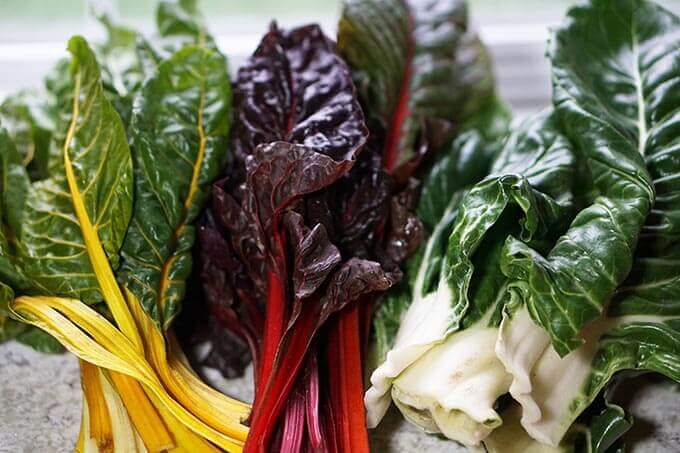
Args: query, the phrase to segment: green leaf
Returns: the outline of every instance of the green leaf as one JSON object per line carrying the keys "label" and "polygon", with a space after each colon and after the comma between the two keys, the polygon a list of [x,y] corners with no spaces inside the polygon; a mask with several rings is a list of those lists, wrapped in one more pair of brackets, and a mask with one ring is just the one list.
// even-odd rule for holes
{"label": "green leaf", "polygon": [[562,119],[566,134],[572,141],[594,184],[595,196],[576,217],[568,231],[545,257],[527,247],[513,247],[507,266],[508,275],[524,282],[522,296],[528,305],[532,318],[547,330],[557,352],[563,356],[584,342],[577,336],[584,325],[600,316],[606,303],[631,270],[635,248],[657,192],[658,202],[652,212],[654,221],[646,229],[664,229],[668,235],[677,236],[674,211],[666,206],[675,200],[679,127],[678,123],[680,76],[677,67],[680,49],[677,45],[680,22],[677,17],[652,3],[636,0],[610,1],[594,0],[588,4],[570,10],[566,24],[554,32],[548,51],[553,67],[554,103]]}
{"label": "green leaf", "polygon": [[594,417],[587,428],[590,440],[590,451],[597,453],[604,453],[611,451],[611,447],[618,443],[621,437],[632,427],[633,423],[632,417],[626,413],[621,407],[606,400],[606,395],[604,401],[605,407]]}
{"label": "green leaf", "polygon": [[161,0],[158,5],[156,16],[156,23],[161,40],[160,45],[156,50],[162,59],[167,58],[176,51],[187,45],[196,45],[200,47],[206,47],[217,51],[217,47],[211,35],[207,33],[203,18],[197,7],[197,0]]}
{"label": "green leaf", "polygon": [[63,346],[52,336],[39,328],[22,324],[25,329],[18,333],[15,338],[19,342],[28,346],[29,346],[39,352],[50,354],[60,353],[64,351]]}
{"label": "green leaf", "polygon": [[[472,261],[472,256],[493,227],[501,231],[501,241],[516,230],[524,242],[544,237],[561,229],[570,213],[571,203],[571,188],[575,167],[575,159],[570,144],[556,129],[554,116],[549,111],[528,120],[515,133],[511,134],[493,165],[490,176],[474,186],[466,195],[459,208],[459,214],[449,237],[446,263],[443,272],[452,292],[449,332],[457,330],[470,305],[468,294],[475,268]],[[510,215],[510,224],[495,226],[499,222],[508,222],[501,217]],[[478,307],[475,311],[479,314],[485,313],[489,307]],[[521,212],[520,216],[513,212],[513,207]]]}
{"label": "green leaf", "polygon": [[438,160],[423,180],[422,189],[416,212],[426,228],[428,235],[432,233],[446,212],[451,210],[450,205],[453,194],[477,182],[488,173],[493,155],[496,150],[496,143],[489,144],[482,136],[479,130],[473,129],[462,134],[452,143],[450,150]]}
{"label": "green leaf", "polygon": [[[21,323],[10,318],[5,315],[0,315],[0,343],[1,343],[15,339],[19,334],[23,332],[29,327],[27,324]],[[7,302],[5,301],[0,301],[0,304]]]}
{"label": "green leaf", "polygon": [[[21,158],[6,130],[0,126],[0,278],[8,284],[17,289],[25,290],[30,286],[30,282],[26,279],[18,262],[18,240],[20,233],[25,201],[29,185],[29,180]],[[6,308],[0,304],[0,314],[6,313]]]}
{"label": "green leaf", "polygon": [[185,292],[185,280],[190,275],[192,261],[191,250],[195,237],[193,223],[207,198],[210,184],[219,174],[225,161],[230,123],[231,92],[225,58],[212,50],[195,46],[186,46],[160,65],[157,74],[146,83],[137,99],[131,128],[135,167],[136,202],[130,228],[122,250],[124,261],[119,276],[138,298],[147,312],[165,329],[178,311]]}
{"label": "green leaf", "polygon": [[350,0],[345,2],[338,30],[338,49],[354,72],[357,86],[372,132],[384,131],[384,158],[388,168],[397,168],[418,154],[419,142],[424,138],[429,144],[446,143],[444,139],[464,121],[479,111],[493,94],[493,78],[489,59],[486,50],[475,34],[469,31],[466,6],[463,1],[425,2],[394,0]]}
{"label": "green leaf", "polygon": [[0,343],[11,340],[15,340],[32,347],[38,351],[49,353],[54,353],[63,351],[63,349],[56,339],[37,328],[17,321],[13,319],[9,318],[8,305],[14,298],[14,293],[11,287],[0,281]]}
{"label": "green leaf", "polygon": [[19,236],[21,231],[21,224],[25,201],[30,182],[21,156],[17,150],[6,129],[0,126],[0,191],[1,203],[0,208],[1,218],[8,226],[13,235]]}
{"label": "green leaf", "polygon": [[47,104],[34,93],[24,91],[6,98],[0,105],[0,118],[3,124],[8,130],[11,137],[14,142],[23,161],[33,179],[41,179],[47,177],[47,164],[49,152],[49,145],[51,138],[51,132],[54,127],[54,122],[49,113]]}
{"label": "green leaf", "polygon": [[[73,89],[61,109],[58,126],[59,132],[53,147],[62,149],[61,166],[51,169],[50,178],[33,183],[27,199],[21,235],[24,268],[26,273],[34,282],[42,287],[43,293],[78,298],[89,304],[102,300],[100,292],[83,239],[83,227],[75,214],[74,201],[81,199],[88,217],[113,267],[118,266],[118,253],[128,226],[132,208],[132,162],[122,122],[103,91],[98,64],[92,51],[82,37],[72,37],[68,46],[72,56],[70,69]],[[75,187],[70,188],[67,179],[67,171],[73,172]]]}
{"label": "green leaf", "polygon": [[139,42],[144,42],[143,37],[134,30],[113,22],[111,18],[105,13],[94,13],[97,18],[107,31],[107,39],[95,47],[96,55],[101,67],[101,78],[106,93],[121,117],[125,125],[129,124],[131,114],[133,97],[135,93],[141,86],[145,75],[137,48]]}
{"label": "green leaf", "polygon": [[63,124],[62,113],[64,106],[71,102],[74,88],[71,73],[71,63],[69,58],[63,58],[57,62],[53,68],[46,76],[44,82],[46,93],[46,108],[45,110],[53,125],[51,132],[51,138],[46,155],[42,157],[39,163],[40,167],[47,169],[40,179],[46,179],[49,175],[59,171],[59,169],[63,164],[63,149],[61,149],[61,143],[63,143],[67,130],[61,125]]}

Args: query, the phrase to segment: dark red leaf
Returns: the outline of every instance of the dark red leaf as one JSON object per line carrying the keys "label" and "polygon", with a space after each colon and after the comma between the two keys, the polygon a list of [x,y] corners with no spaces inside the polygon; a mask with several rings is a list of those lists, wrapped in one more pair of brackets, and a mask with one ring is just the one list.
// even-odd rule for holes
{"label": "dark red leaf", "polygon": [[337,161],[351,160],[366,140],[367,132],[348,68],[336,53],[334,44],[324,36],[318,25],[311,25],[284,32],[273,23],[270,30],[264,37],[255,53],[239,71],[236,83],[235,106],[238,118],[234,132],[234,151],[239,159],[244,160],[259,145],[276,141],[284,141],[306,146]]}

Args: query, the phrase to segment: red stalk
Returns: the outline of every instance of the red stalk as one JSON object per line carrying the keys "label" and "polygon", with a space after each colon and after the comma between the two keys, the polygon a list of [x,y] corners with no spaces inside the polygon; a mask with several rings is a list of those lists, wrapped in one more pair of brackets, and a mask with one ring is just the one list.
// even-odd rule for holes
{"label": "red stalk", "polygon": [[334,364],[330,369],[331,402],[336,419],[335,424],[337,428],[338,442],[341,451],[350,451],[354,453],[368,453],[369,449],[363,398],[363,372],[361,356],[361,347],[359,313],[359,305],[354,303],[339,313],[337,323],[333,325],[329,334],[329,362]]}
{"label": "red stalk", "polygon": [[259,452],[264,453],[269,451],[269,442],[276,427],[276,423],[285,405],[298,376],[312,339],[318,327],[318,313],[313,310],[303,310],[289,335],[284,339],[277,352],[275,365],[271,370],[268,380],[261,379],[261,384],[267,384],[263,392],[258,392],[259,403],[254,409],[248,438],[244,450],[247,453]]}
{"label": "red stalk", "polygon": [[304,394],[299,391],[294,391],[291,395],[285,410],[285,415],[283,423],[283,429],[281,446],[279,450],[282,453],[297,453],[301,451],[305,434],[305,399]]}
{"label": "red stalk", "polygon": [[[275,270],[268,270],[268,290],[261,355],[259,370],[255,368],[255,398],[251,418],[257,414],[262,403],[261,399],[264,395],[264,387],[267,383],[274,367],[275,357],[285,328],[287,307],[286,300],[286,288],[282,275],[286,275],[285,260],[279,259]],[[285,250],[285,237],[280,234],[277,227],[278,223],[275,217],[274,222],[274,240],[278,247],[277,256],[282,256]]]}
{"label": "red stalk", "polygon": [[343,452],[345,447],[344,436],[345,430],[342,424],[342,420],[344,420],[342,398],[340,371],[340,342],[339,338],[340,332],[338,319],[333,319],[330,324],[327,335],[328,343],[327,347],[328,389],[327,421],[329,440],[328,439],[329,449],[333,452]]}
{"label": "red stalk", "polygon": [[359,305],[355,303],[340,313],[340,322],[341,341],[340,360],[342,375],[342,402],[344,407],[343,414],[345,419],[342,424],[348,428],[348,438],[350,443],[348,451],[360,453],[369,451],[363,397],[363,378],[359,320]]}
{"label": "red stalk", "polygon": [[265,321],[263,341],[262,358],[260,366],[258,382],[266,383],[271,373],[274,363],[276,351],[283,333],[285,312],[285,291],[283,283],[280,276],[275,272],[270,271],[268,274],[268,298],[266,308],[267,312]]}
{"label": "red stalk", "polygon": [[304,384],[305,388],[305,399],[306,421],[310,451],[322,451],[324,442],[319,410],[319,375],[318,364],[316,356],[316,350],[311,355],[308,361]]}
{"label": "red stalk", "polygon": [[[399,93],[395,110],[390,121],[390,125],[383,150],[383,164],[387,171],[391,171],[398,161],[398,153],[402,132],[403,125],[405,121],[410,115],[410,109],[409,105],[410,95],[409,89],[412,73],[413,41],[409,39],[405,63],[404,73],[401,81]],[[412,19],[409,14],[409,34],[412,30]]]}

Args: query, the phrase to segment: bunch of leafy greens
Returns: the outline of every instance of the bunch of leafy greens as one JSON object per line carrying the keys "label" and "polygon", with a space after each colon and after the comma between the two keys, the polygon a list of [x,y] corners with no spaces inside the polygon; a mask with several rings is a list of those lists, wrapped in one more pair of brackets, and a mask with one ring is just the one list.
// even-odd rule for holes
{"label": "bunch of leafy greens", "polygon": [[[468,28],[464,2],[425,3],[394,1],[347,1],[340,23],[337,48],[313,25],[285,31],[273,25],[253,55],[238,72],[235,88],[235,125],[231,141],[232,159],[223,179],[213,186],[213,202],[199,229],[201,276],[208,306],[216,322],[231,333],[230,341],[242,344],[222,351],[225,374],[232,374],[244,365],[235,350],[247,344],[253,360],[256,390],[246,451],[369,451],[363,404],[363,358],[374,298],[401,280],[400,264],[418,248],[424,228],[414,212],[419,183],[415,177],[434,161],[440,166],[456,165],[448,156],[458,151],[452,140],[476,121],[496,120],[501,130],[507,116],[495,98],[489,60],[484,47]],[[494,149],[484,146],[482,151],[470,150],[459,173],[471,183],[485,174]],[[376,34],[375,19],[385,23]]]}
{"label": "bunch of leafy greens", "polygon": [[[393,400],[405,417],[429,432],[440,432],[469,446],[484,443],[489,451],[526,451],[538,449],[607,451],[630,426],[630,420],[603,395],[597,413],[577,418],[601,395],[615,374],[630,370],[649,370],[680,382],[680,269],[678,265],[678,174],[680,94],[680,19],[651,2],[593,0],[569,11],[567,21],[551,34],[548,55],[552,63],[553,107],[512,129],[486,178],[470,187],[441,186],[438,172],[447,171],[450,180],[459,181],[458,166],[446,171],[436,166],[426,180],[417,211],[428,226],[429,237],[409,266],[406,285],[391,293],[375,319],[378,366],[373,373],[365,400],[370,426],[376,426]],[[460,136],[453,159],[463,162],[466,151],[480,147],[478,135]],[[516,404],[499,398],[508,392]]]}
{"label": "bunch of leafy greens", "polygon": [[0,110],[0,166],[2,186],[0,237],[0,330],[5,338],[12,335],[43,350],[53,350],[56,340],[80,358],[84,397],[82,424],[76,451],[162,451],[176,448],[185,451],[240,451],[249,430],[242,422],[248,417],[250,406],[218,393],[196,378],[168,327],[178,311],[190,271],[195,230],[192,225],[207,198],[210,185],[225,164],[231,117],[231,90],[226,61],[206,33],[192,1],[160,2],[157,16],[159,37],[149,40],[101,15],[109,34],[105,43],[92,47],[79,35],[68,40],[70,58],[60,62],[47,79],[45,97],[24,93],[7,99]]}

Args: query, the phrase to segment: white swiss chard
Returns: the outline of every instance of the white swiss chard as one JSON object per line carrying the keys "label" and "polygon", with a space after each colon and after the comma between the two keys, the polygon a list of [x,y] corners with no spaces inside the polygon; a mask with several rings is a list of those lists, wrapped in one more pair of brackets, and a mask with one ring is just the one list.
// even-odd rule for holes
{"label": "white swiss chard", "polygon": [[[594,194],[584,200],[591,205],[578,214],[568,231],[545,258],[518,241],[508,240],[502,269],[512,280],[513,303],[507,306],[497,346],[498,355],[514,379],[509,393],[522,405],[522,425],[530,435],[541,442],[557,445],[575,420],[617,372],[631,369],[656,371],[676,380],[680,380],[680,322],[679,221],[674,214],[680,207],[677,181],[680,130],[678,120],[680,105],[678,97],[680,50],[677,46],[680,22],[676,16],[651,3],[635,1],[616,2],[593,1],[588,5],[571,10],[567,24],[554,33],[548,53],[552,60],[556,108],[591,177]],[[653,182],[640,200],[625,201],[638,191],[640,179]],[[639,210],[651,192],[654,201],[649,214]],[[628,179],[620,168],[626,165],[635,177]],[[579,333],[573,341],[563,334],[570,331]],[[641,211],[643,223],[632,230]],[[617,80],[621,83],[602,85],[602,80]],[[585,46],[596,51],[583,54],[580,49]],[[581,343],[580,347],[568,353],[569,346]],[[624,215],[632,206],[636,213]]]}
{"label": "white swiss chard", "polygon": [[[553,115],[548,112],[531,119],[511,134],[494,163],[490,175],[470,189],[459,203],[460,194],[452,195],[449,209],[444,210],[427,243],[412,284],[408,311],[403,314],[393,347],[386,355],[384,363],[373,373],[366,399],[370,423],[376,425],[389,405],[390,396],[406,417],[429,432],[440,432],[467,445],[476,445],[502,422],[494,407],[497,398],[507,392],[511,380],[494,351],[501,311],[507,296],[507,279],[500,271],[501,252],[507,235],[514,233],[540,248],[543,239],[563,229],[571,208],[571,189],[574,161],[569,144],[555,129]],[[421,203],[427,203],[430,187],[426,183]]]}

